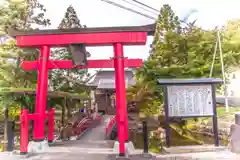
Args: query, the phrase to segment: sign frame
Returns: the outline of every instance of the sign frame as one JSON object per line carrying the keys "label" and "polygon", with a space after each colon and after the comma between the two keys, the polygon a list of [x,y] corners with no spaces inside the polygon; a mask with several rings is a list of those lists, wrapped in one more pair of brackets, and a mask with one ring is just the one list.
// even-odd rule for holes
{"label": "sign frame", "polygon": [[[214,142],[215,146],[219,146],[218,124],[217,118],[216,101],[216,84],[222,84],[223,82],[221,79],[217,78],[199,78],[197,79],[159,79],[158,81],[158,85],[163,87],[164,102],[165,120],[164,126],[165,128],[165,133],[166,147],[170,147],[171,142],[170,139],[170,123],[172,123],[172,119],[175,118],[183,119],[186,118],[206,117],[212,117],[213,130],[214,136]],[[212,115],[202,115],[198,116],[194,115],[190,116],[175,116],[177,117],[171,116],[170,118],[169,113],[169,98],[167,86],[192,86],[196,85],[209,85],[211,86],[211,90],[212,106]]]}

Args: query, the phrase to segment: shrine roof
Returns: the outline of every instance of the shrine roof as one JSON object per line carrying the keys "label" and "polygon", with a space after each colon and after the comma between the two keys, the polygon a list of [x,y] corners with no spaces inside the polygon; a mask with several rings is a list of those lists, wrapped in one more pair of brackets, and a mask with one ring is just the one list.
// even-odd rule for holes
{"label": "shrine roof", "polygon": [[[114,71],[108,70],[110,71],[100,71],[96,76],[94,79],[89,85],[90,86],[103,89],[115,89],[115,76]],[[135,80],[133,76],[133,72],[130,70],[125,70],[125,74],[126,86],[129,85],[133,85],[135,84]]]}
{"label": "shrine roof", "polygon": [[129,26],[111,27],[103,27],[85,28],[80,28],[62,29],[58,29],[40,30],[30,30],[28,31],[20,30],[12,29],[14,28],[9,29],[8,33],[11,37],[22,36],[42,35],[47,35],[66,34],[78,34],[103,33],[122,32],[147,32],[149,36],[150,35],[153,35],[155,31],[156,23],[152,24],[139,26]]}
{"label": "shrine roof", "polygon": [[191,84],[218,84],[223,83],[223,80],[219,78],[198,78],[194,79],[159,79],[158,82],[159,85],[179,85],[184,84],[182,85]]}

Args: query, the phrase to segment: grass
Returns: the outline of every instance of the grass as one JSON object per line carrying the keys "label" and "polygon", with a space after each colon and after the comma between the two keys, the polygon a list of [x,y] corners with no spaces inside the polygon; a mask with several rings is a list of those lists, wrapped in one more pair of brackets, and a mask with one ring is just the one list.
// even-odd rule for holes
{"label": "grass", "polygon": [[[217,110],[217,116],[219,120],[224,120],[228,121],[226,120],[232,121],[234,120],[234,116],[236,112],[240,112],[240,107],[229,107],[229,112],[226,112],[226,108],[224,107],[218,107]],[[205,117],[203,118],[198,118],[198,122],[201,121],[199,122],[204,121],[210,121],[213,119],[210,117]],[[188,121],[188,126],[191,126],[195,124],[196,122],[191,119],[189,120]]]}
{"label": "grass", "polygon": [[[218,107],[217,110],[218,125],[219,129],[225,129],[229,127],[230,127],[230,125],[234,123],[235,119],[235,113],[240,112],[240,107],[229,107],[229,112],[226,112],[226,108],[224,106],[222,107]],[[212,127],[212,118],[210,117],[205,117],[203,118],[198,118],[197,121],[192,120],[194,119],[189,119],[187,122],[187,127],[188,129],[193,131],[197,130],[202,127],[204,126],[208,127]]]}
{"label": "grass", "polygon": [[226,112],[226,108],[224,107],[218,107],[217,110],[217,115],[220,119],[222,117],[226,117],[230,115],[234,115],[236,112],[240,112],[240,107],[229,107],[229,112]]}

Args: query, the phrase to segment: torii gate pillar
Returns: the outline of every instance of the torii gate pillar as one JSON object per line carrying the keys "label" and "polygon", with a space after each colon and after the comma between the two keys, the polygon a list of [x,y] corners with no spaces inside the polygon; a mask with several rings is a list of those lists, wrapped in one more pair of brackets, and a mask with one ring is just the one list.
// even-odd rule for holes
{"label": "torii gate pillar", "polygon": [[50,47],[48,46],[42,46],[40,52],[39,61],[38,80],[36,92],[36,96],[35,113],[38,114],[38,118],[34,121],[34,126],[38,126],[39,127],[34,127],[34,140],[37,141],[43,141],[45,137],[44,133],[45,125],[46,124],[42,122],[45,122],[45,114],[47,102],[48,83],[48,64],[50,53]]}
{"label": "torii gate pillar", "polygon": [[116,99],[116,110],[118,133],[118,139],[120,144],[119,148],[120,152],[120,154],[125,152],[124,151],[122,152],[123,148],[125,151],[125,141],[128,141],[128,121],[127,117],[126,98],[126,93],[125,80],[124,61],[123,45],[121,43],[117,43],[113,45],[114,47],[114,65],[115,71]]}

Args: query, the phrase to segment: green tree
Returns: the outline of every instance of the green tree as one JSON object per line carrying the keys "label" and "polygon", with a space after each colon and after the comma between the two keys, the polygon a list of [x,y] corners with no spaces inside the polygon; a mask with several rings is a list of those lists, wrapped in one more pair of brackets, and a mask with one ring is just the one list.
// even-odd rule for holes
{"label": "green tree", "polygon": [[[84,87],[83,89],[80,84],[82,83],[84,86],[84,79],[89,76],[88,74],[88,70],[86,69],[68,69],[64,70],[60,69],[62,70],[57,70],[51,71],[50,77],[51,81],[50,81],[52,89],[54,90],[58,90],[70,92],[76,92],[80,93],[84,91]],[[69,6],[66,11],[65,15],[58,28],[60,29],[73,28],[84,28],[87,26],[81,24],[76,12],[72,6]],[[72,57],[69,53],[68,48],[59,48],[55,50],[54,50],[52,55],[54,59],[65,60],[70,60],[73,58]]]}
{"label": "green tree", "polygon": [[[30,30],[36,27],[49,25],[50,23],[49,19],[44,18],[44,12],[47,10],[36,0],[20,0],[16,1],[12,0],[4,0],[4,2],[0,8],[2,8],[0,12],[0,27],[1,35],[5,38],[5,42],[0,45],[0,66],[1,74],[0,72],[1,77],[4,77],[1,82],[1,86],[7,87],[35,87],[37,72],[25,72],[21,69],[20,64],[21,60],[34,60],[38,58],[39,51],[35,49],[22,49],[17,47],[15,40],[8,36],[7,33],[9,28],[14,28],[24,30]],[[38,12],[33,12],[38,9]]]}
{"label": "green tree", "polygon": [[[136,71],[137,84],[128,89],[128,99],[133,100],[138,100],[140,105],[141,112],[148,116],[158,113],[162,113],[159,119],[161,124],[163,124],[163,120],[164,112],[159,112],[163,110],[163,93],[161,88],[157,87],[156,83],[158,79],[171,78],[189,78],[208,77],[210,72],[211,64],[213,60],[213,54],[217,37],[217,29],[209,30],[203,30],[202,28],[194,26],[194,22],[184,26],[180,24],[180,21],[174,13],[169,5],[165,5],[161,8],[156,27],[156,29],[153,42],[151,46],[150,57],[144,62],[144,66],[140,70]],[[222,28],[221,38],[225,68],[228,71],[232,66],[236,66],[239,62],[240,59],[239,54],[240,52],[238,36],[233,28],[237,28],[239,23],[236,22],[228,24]],[[195,141],[193,137],[185,129],[186,121],[182,121],[177,124],[171,126],[171,128],[181,136],[193,141]],[[220,58],[218,53],[215,61],[213,75],[215,77],[222,77],[221,72]]]}
{"label": "green tree", "polygon": [[[50,21],[44,18],[44,12],[46,11],[43,6],[36,0],[4,0],[0,5],[0,35],[4,40],[0,45],[0,88],[1,92],[0,101],[0,110],[4,110],[5,114],[5,127],[4,140],[6,141],[7,137],[6,132],[8,117],[8,110],[10,110],[10,113],[19,110],[19,104],[17,107],[16,97],[7,93],[8,92],[3,92],[4,88],[8,88],[29,87],[35,88],[37,73],[36,71],[28,73],[23,71],[20,66],[21,60],[34,60],[38,57],[39,51],[35,49],[21,49],[16,46],[16,41],[7,35],[9,28],[14,28],[24,30],[30,30],[36,28],[40,26],[44,26],[48,25]],[[39,12],[35,12],[36,9]]]}
{"label": "green tree", "polygon": [[[50,73],[50,77],[49,75],[51,89],[54,90],[81,94],[85,92],[86,92],[85,80],[89,77],[88,71],[85,67],[85,69],[80,69],[74,68],[72,69],[62,69],[52,70]],[[75,10],[72,6],[69,6],[58,28],[60,29],[79,28],[85,28],[86,26],[81,24],[79,19]],[[72,60],[72,56],[69,52],[68,48],[56,48],[52,53],[52,57],[54,57],[54,59],[63,60]],[[69,99],[67,100],[68,106],[68,117],[72,116],[71,115],[72,105],[73,102]]]}
{"label": "green tree", "polygon": [[[144,66],[140,70],[136,72],[136,77],[138,81],[136,85],[129,89],[129,92],[140,101],[140,105],[141,111],[148,115],[155,114],[159,112],[159,107],[161,104],[161,99],[160,95],[162,94],[156,87],[156,80],[160,77],[164,77],[169,76],[169,67],[175,64],[182,64],[185,60],[185,54],[180,44],[183,40],[182,36],[178,33],[181,32],[180,27],[180,22],[178,17],[174,13],[169,5],[165,5],[161,8],[157,23],[153,42],[151,46],[150,56],[149,56],[148,60],[144,62]],[[136,91],[132,92],[131,91],[134,87]],[[146,84],[143,86],[141,86],[142,83]]]}
{"label": "green tree", "polygon": [[[157,79],[166,78],[186,78],[209,77],[210,69],[213,58],[213,53],[217,37],[217,29],[209,30],[204,30],[193,25],[188,25],[184,28],[180,23],[180,21],[174,13],[169,5],[164,5],[161,9],[158,19],[155,33],[149,58],[144,63],[144,67],[135,73],[139,83],[145,83],[144,87],[139,85],[139,89],[129,93],[129,95],[135,95],[138,99],[142,99],[143,103],[141,103],[143,111],[155,110],[155,107],[150,105],[157,101],[162,105],[161,97],[162,93],[161,89],[157,88],[156,85]],[[232,44],[233,37],[223,33],[221,36],[222,46],[223,46],[225,67],[227,69],[232,66],[239,64],[239,43]],[[214,77],[221,77],[221,71],[220,58],[218,53],[214,66]],[[230,27],[224,26],[225,30],[231,30]]]}

